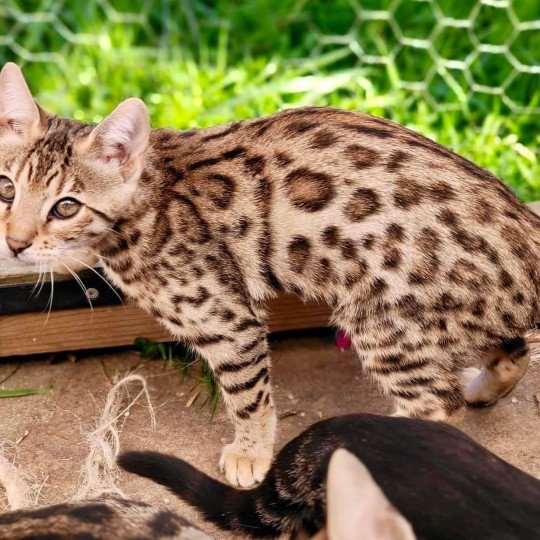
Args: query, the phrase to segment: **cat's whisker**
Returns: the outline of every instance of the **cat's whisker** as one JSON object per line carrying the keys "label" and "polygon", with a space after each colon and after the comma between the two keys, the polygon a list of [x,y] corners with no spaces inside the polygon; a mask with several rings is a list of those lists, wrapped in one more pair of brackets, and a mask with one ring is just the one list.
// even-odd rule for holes
{"label": "cat's whisker", "polygon": [[42,263],[40,261],[38,269],[38,277],[34,285],[29,294],[29,298],[33,297],[32,296],[32,295],[38,286],[39,285],[39,281],[41,277],[41,267]]}
{"label": "cat's whisker", "polygon": [[93,272],[104,282],[117,297],[121,302],[123,305],[124,303],[123,299],[109,282],[96,270],[90,266],[85,263],[84,263],[71,255],[65,254],[65,256],[71,259],[92,271]]}
{"label": "cat's whisker", "polygon": [[41,272],[41,283],[38,290],[36,294],[36,299],[40,295],[43,289],[45,283],[46,277],[45,267],[45,263],[43,263],[43,268]]}
{"label": "cat's whisker", "polygon": [[81,289],[88,303],[91,310],[91,322],[93,322],[93,311],[94,311],[92,302],[90,298],[87,293],[87,289],[79,276],[74,272],[61,260],[57,258],[58,262],[63,265],[77,283]]}
{"label": "cat's whisker", "polygon": [[38,288],[40,284],[40,282],[43,276],[43,263],[41,260],[39,263],[38,273],[38,277],[34,286],[30,292],[29,294],[29,298],[32,299],[36,299],[39,294],[40,293],[34,294]]}
{"label": "cat's whisker", "polygon": [[52,266],[49,262],[49,270],[51,281],[51,289],[49,301],[48,306],[48,312],[47,317],[45,321],[44,326],[48,323],[52,309],[53,305],[54,291],[54,275],[52,270]]}
{"label": "cat's whisker", "polygon": [[121,238],[127,241],[129,240],[129,238],[123,234],[118,231],[115,230],[109,227],[107,227],[106,230],[108,230],[113,233],[118,235]]}
{"label": "cat's whisker", "polygon": [[100,259],[102,259],[108,261],[113,260],[109,257],[107,257],[100,254],[96,252],[92,251],[88,251],[84,253],[86,253],[97,257]]}
{"label": "cat's whisker", "polygon": [[[110,258],[102,255],[94,251],[90,250],[85,250],[77,248],[76,247],[75,251],[86,254],[95,256],[96,257],[100,259],[107,260],[111,260]],[[66,252],[72,252],[73,250],[74,249],[64,248],[58,248],[59,251]]]}

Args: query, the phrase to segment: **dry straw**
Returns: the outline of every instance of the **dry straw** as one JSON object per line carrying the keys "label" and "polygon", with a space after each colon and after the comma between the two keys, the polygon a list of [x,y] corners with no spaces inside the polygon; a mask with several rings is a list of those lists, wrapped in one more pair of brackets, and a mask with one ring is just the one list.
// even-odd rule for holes
{"label": "dry straw", "polygon": [[[155,411],[150,399],[146,381],[142,376],[131,374],[118,381],[109,391],[104,408],[94,430],[85,436],[90,450],[81,470],[80,487],[73,500],[82,500],[109,494],[124,495],[116,485],[119,470],[116,465],[116,459],[120,450],[120,442],[119,435],[132,408],[143,395],[146,399],[152,427],[155,427]],[[3,494],[0,490],[0,508],[5,511],[9,511],[36,506],[43,483],[39,483],[29,474],[7,457],[10,452],[0,445],[0,484]],[[136,383],[142,388],[134,397],[130,397],[130,387]]]}
{"label": "dry straw", "polygon": [[[142,396],[146,398],[152,427],[155,427],[155,411],[150,398],[146,381],[142,376],[132,374],[123,378],[114,385],[108,393],[105,406],[94,430],[86,435],[89,448],[89,452],[81,470],[81,477],[80,488],[72,500],[80,500],[113,494],[121,496],[126,496],[116,485],[119,470],[116,464],[116,459],[120,451],[120,442],[119,435],[126,419],[131,409]],[[130,398],[129,389],[133,383],[138,383],[142,388],[134,398]]]}
{"label": "dry straw", "polygon": [[5,447],[0,445],[0,487],[3,488],[0,492],[0,509],[6,511],[11,511],[26,508],[36,505],[43,483],[39,483],[28,473],[16,465],[15,461],[8,459],[7,455],[11,453]]}

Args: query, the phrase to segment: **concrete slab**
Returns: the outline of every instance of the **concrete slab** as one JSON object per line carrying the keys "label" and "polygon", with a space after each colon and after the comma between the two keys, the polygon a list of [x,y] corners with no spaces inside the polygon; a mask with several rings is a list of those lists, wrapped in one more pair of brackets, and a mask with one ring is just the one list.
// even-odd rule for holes
{"label": "concrete slab", "polygon": [[[65,501],[77,491],[80,469],[87,452],[83,434],[91,430],[100,414],[113,376],[133,370],[148,379],[157,416],[157,428],[151,428],[147,411],[142,404],[136,405],[126,419],[121,439],[123,449],[155,449],[181,456],[211,475],[219,477],[217,465],[222,444],[230,440],[232,430],[222,406],[212,420],[208,407],[199,408],[203,393],[192,407],[186,409],[186,402],[195,383],[187,378],[183,382],[177,370],[167,368],[162,361],[141,359],[135,352],[126,351],[82,356],[74,363],[67,361],[50,365],[43,359],[25,360],[16,373],[3,384],[2,388],[49,387],[53,389],[52,395],[0,400],[1,440],[14,442],[29,432],[17,446],[19,464],[40,479],[46,479],[42,494],[42,503]],[[308,334],[276,337],[272,342],[276,396],[279,414],[291,414],[280,422],[279,433],[280,446],[314,421],[339,414],[355,412],[390,413],[391,405],[365,377],[353,351],[340,352],[335,346],[330,332],[321,331]],[[513,393],[491,409],[470,411],[460,426],[464,431],[504,459],[540,478],[540,410],[533,397],[540,391],[540,365],[535,362]],[[129,495],[153,504],[179,511],[197,523],[202,524],[195,512],[176,500],[163,488],[128,474],[121,474],[119,485]],[[14,363],[0,363],[0,381],[14,369]],[[218,538],[232,538],[206,525],[202,526]]]}

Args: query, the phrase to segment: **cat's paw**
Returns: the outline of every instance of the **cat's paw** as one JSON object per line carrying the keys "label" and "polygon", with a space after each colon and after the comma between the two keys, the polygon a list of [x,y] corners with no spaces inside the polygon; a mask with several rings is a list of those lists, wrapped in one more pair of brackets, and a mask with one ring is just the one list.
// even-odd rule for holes
{"label": "cat's paw", "polygon": [[248,487],[263,480],[271,464],[272,458],[272,451],[262,448],[255,448],[248,451],[244,450],[234,443],[225,446],[222,453],[220,461],[220,470],[224,472],[229,483],[235,486]]}
{"label": "cat's paw", "polygon": [[478,397],[480,388],[482,387],[482,370],[476,367],[469,367],[462,370],[461,379],[464,397],[467,403],[474,403]]}
{"label": "cat's paw", "polygon": [[474,406],[484,406],[490,404],[494,396],[489,395],[488,389],[489,387],[487,374],[485,369],[480,369],[476,367],[468,367],[463,370],[461,377],[464,398],[467,404]]}

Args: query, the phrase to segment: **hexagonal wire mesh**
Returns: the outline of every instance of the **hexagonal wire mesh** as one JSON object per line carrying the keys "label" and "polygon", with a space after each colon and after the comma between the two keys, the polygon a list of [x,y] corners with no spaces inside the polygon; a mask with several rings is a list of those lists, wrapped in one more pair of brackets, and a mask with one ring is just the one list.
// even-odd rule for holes
{"label": "hexagonal wire mesh", "polygon": [[321,46],[332,44],[346,44],[357,57],[359,65],[394,66],[397,87],[421,93],[435,110],[458,109],[466,105],[475,94],[488,94],[499,97],[514,113],[540,113],[540,104],[530,102],[535,90],[540,88],[540,4],[536,2],[514,2],[507,0],[480,0],[468,2],[455,2],[451,0],[348,0],[347,4],[355,13],[353,26],[343,35],[327,35],[323,29],[314,27]]}
{"label": "hexagonal wire mesh", "polygon": [[[311,55],[317,55],[333,47],[346,49],[349,63],[370,70],[384,70],[394,87],[422,94],[435,111],[465,108],[478,95],[490,95],[499,99],[514,113],[540,113],[540,103],[536,101],[540,84],[540,1],[489,0],[462,1],[448,0],[337,0],[333,2],[298,0],[280,31],[287,31],[298,19],[304,22],[304,32],[311,33]],[[64,66],[64,51],[74,47],[98,45],[116,33],[128,33],[132,42],[161,50],[181,41],[186,35],[195,34],[210,21],[216,25],[216,13],[201,0],[160,0],[95,0],[84,3],[76,0],[4,0],[0,6],[0,59],[27,62],[47,62]]]}

